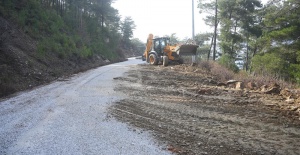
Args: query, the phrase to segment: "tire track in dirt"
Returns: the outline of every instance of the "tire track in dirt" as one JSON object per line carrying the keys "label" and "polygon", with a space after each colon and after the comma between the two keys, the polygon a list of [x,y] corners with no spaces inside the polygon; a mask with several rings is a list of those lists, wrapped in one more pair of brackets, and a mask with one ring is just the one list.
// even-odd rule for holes
{"label": "tire track in dirt", "polygon": [[[129,95],[131,99],[125,99],[118,102],[110,108],[111,114],[121,121],[127,122],[131,125],[151,131],[156,139],[169,145],[168,149],[173,152],[180,154],[298,154],[300,151],[300,125],[282,116],[280,112],[271,110],[264,106],[259,98],[242,97],[238,91],[226,91],[211,87],[213,85],[206,82],[205,76],[199,77],[185,73],[175,72],[168,68],[164,68],[157,66],[152,66],[140,65],[130,71],[123,77],[117,78],[120,82],[116,90],[121,91]],[[197,94],[194,90],[200,87],[210,88],[211,93],[205,94]]]}

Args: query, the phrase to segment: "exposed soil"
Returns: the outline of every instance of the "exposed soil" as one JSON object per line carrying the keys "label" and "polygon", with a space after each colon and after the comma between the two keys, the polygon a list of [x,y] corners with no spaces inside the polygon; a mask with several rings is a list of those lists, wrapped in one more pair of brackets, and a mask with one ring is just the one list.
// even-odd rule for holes
{"label": "exposed soil", "polygon": [[[21,30],[12,22],[0,17],[0,98],[7,95],[23,90],[32,88],[69,75],[114,62],[125,61],[124,55],[120,56],[120,58],[115,60],[108,60],[104,57],[100,55],[95,56],[87,58],[83,58],[77,55],[73,55],[67,58],[61,58],[58,54],[52,53],[47,53],[44,55],[37,52],[37,45],[38,41],[31,38],[26,33]],[[120,52],[126,52],[125,50]],[[129,56],[131,54],[126,54]]]}
{"label": "exposed soil", "polygon": [[152,66],[144,64],[134,67],[122,77],[114,78],[119,81],[119,86],[115,89],[128,95],[129,97],[118,102],[110,108],[111,114],[119,120],[128,123],[133,126],[152,132],[155,138],[160,142],[167,145],[167,150],[179,154],[273,154],[280,154],[284,155],[289,154],[299,154],[300,150],[300,130],[299,111],[280,106],[284,102],[281,96],[267,94],[246,90],[241,90],[216,86],[218,81],[215,81],[216,78],[199,69],[200,68],[184,65],[178,65],[165,67],[159,66]]}

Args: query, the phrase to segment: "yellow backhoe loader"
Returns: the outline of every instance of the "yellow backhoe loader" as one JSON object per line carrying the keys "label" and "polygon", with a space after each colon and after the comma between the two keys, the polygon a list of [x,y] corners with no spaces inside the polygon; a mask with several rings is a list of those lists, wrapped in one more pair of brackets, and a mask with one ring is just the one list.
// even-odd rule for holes
{"label": "yellow backhoe loader", "polygon": [[146,48],[142,58],[143,61],[146,61],[152,65],[162,64],[163,66],[167,66],[170,60],[171,61],[176,61],[181,64],[183,63],[181,56],[186,55],[196,55],[196,50],[197,52],[198,45],[188,44],[180,45],[174,44],[176,45],[170,45],[170,38],[166,37],[153,38],[153,34],[149,34],[146,45]]}

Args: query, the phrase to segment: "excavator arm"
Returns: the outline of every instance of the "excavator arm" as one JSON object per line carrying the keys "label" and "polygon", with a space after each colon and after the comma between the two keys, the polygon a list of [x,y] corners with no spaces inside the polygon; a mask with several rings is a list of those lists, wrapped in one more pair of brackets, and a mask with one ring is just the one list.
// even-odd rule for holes
{"label": "excavator arm", "polygon": [[143,55],[145,58],[148,63],[147,59],[148,61],[149,53],[151,50],[153,42],[153,34],[149,34],[147,40],[146,47],[145,51]]}

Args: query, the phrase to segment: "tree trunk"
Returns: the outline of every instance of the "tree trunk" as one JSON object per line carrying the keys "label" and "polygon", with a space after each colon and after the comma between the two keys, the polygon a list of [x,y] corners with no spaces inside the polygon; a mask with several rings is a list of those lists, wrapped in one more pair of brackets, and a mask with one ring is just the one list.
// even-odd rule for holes
{"label": "tree trunk", "polygon": [[213,35],[211,40],[211,44],[210,48],[208,52],[207,59],[208,62],[210,57],[210,56],[213,45],[214,41],[214,35]]}
{"label": "tree trunk", "polygon": [[248,68],[249,66],[249,44],[248,46],[249,42],[249,35],[247,34],[246,48],[246,57],[245,68],[246,72],[250,69]]}
{"label": "tree trunk", "polygon": [[[235,54],[234,50],[234,46],[236,41],[234,37],[232,40],[231,47],[230,55],[233,59],[234,58],[234,54]],[[235,20],[234,33],[236,35],[237,24],[237,20]]]}

